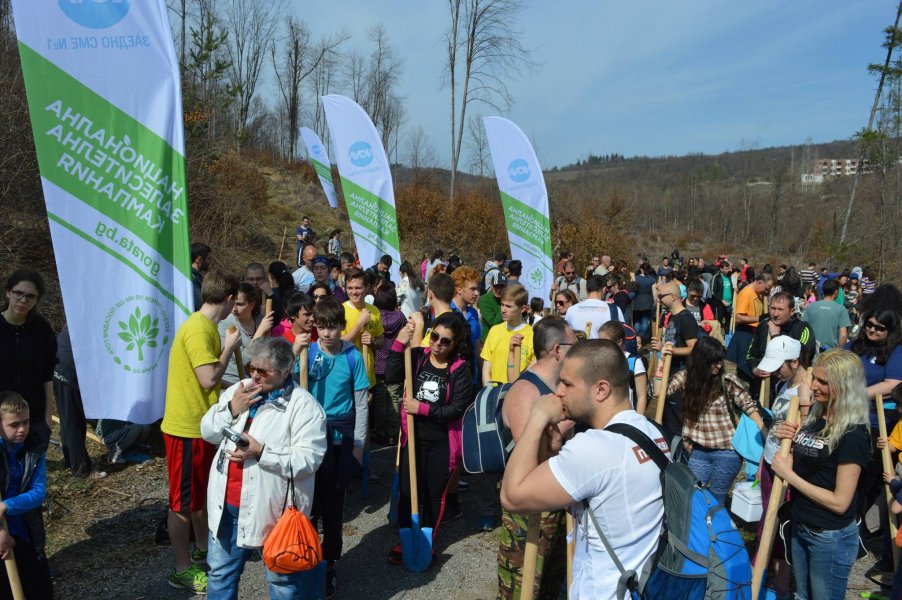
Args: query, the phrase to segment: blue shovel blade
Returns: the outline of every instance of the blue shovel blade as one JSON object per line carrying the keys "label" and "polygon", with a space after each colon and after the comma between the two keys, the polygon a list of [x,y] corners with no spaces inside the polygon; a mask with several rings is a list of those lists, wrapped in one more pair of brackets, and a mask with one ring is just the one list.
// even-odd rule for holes
{"label": "blue shovel blade", "polygon": [[732,333],[727,333],[724,337],[724,347],[728,347],[731,341],[732,337]]}
{"label": "blue shovel blade", "polygon": [[423,571],[430,565],[432,558],[432,528],[419,528],[419,515],[415,513],[411,517],[411,528],[400,528],[403,562],[408,569],[418,573]]}
{"label": "blue shovel blade", "polygon": [[398,472],[396,471],[393,477],[390,500],[389,514],[388,516],[390,525],[394,526],[397,525],[398,519],[398,506],[400,491],[400,477]]}

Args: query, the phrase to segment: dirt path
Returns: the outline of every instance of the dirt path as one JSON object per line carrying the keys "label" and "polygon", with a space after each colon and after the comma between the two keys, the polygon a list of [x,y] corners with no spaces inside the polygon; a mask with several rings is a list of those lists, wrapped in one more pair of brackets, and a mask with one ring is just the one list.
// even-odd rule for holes
{"label": "dirt path", "polygon": [[[155,533],[166,509],[167,481],[162,457],[144,466],[114,467],[108,478],[93,483],[72,479],[62,471],[62,454],[53,447],[48,455],[51,518],[47,519],[50,563],[58,574],[55,585],[58,600],[153,599],[189,599],[195,596],[172,589],[165,580],[172,563],[168,542],[155,544]],[[441,599],[478,600],[494,598],[496,534],[476,532],[475,499],[469,493],[460,495],[465,517],[444,525],[439,544],[440,556],[437,564],[419,575],[386,563],[385,554],[397,540],[396,531],[388,526],[386,518],[394,455],[393,448],[378,448],[370,455],[373,471],[381,480],[371,483],[369,497],[365,501],[357,490],[347,499],[344,555],[339,564],[339,590],[336,598],[376,600],[434,600]],[[268,599],[262,562],[249,563],[242,578],[241,599]],[[871,555],[856,562],[845,598],[859,598],[862,591],[876,592],[879,588],[864,577],[865,570],[874,564]],[[99,465],[105,464],[97,447],[91,447]]]}

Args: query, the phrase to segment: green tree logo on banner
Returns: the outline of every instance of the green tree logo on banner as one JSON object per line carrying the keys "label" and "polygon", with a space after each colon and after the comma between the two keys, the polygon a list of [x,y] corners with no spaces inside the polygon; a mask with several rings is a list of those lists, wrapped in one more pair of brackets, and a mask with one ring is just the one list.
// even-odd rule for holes
{"label": "green tree logo on banner", "polygon": [[126,350],[131,351],[137,349],[138,357],[138,361],[143,361],[143,350],[144,346],[151,348],[157,348],[157,343],[156,339],[159,335],[158,318],[151,319],[151,314],[141,315],[140,308],[136,308],[129,318],[128,323],[121,321],[117,322],[120,328],[119,338],[127,343]]}

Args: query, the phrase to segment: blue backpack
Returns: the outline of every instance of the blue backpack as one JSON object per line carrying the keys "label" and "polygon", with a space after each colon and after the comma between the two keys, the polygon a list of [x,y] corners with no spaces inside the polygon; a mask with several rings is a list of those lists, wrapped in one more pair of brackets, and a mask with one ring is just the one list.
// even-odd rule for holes
{"label": "blue backpack", "polygon": [[744,542],[724,506],[718,502],[708,488],[702,485],[683,461],[671,462],[657,444],[640,430],[627,424],[618,423],[605,428],[635,442],[660,468],[664,506],[664,525],[656,554],[645,566],[641,574],[624,569],[586,504],[587,511],[608,553],[621,573],[616,596],[648,600],[742,600],[751,598],[752,567]]}
{"label": "blue backpack", "polygon": [[[511,432],[503,423],[502,412],[503,401],[513,382],[504,384],[491,384],[485,387],[478,393],[474,403],[467,408],[462,419],[462,448],[463,468],[470,473],[503,473],[514,444]],[[541,394],[552,393],[549,387],[536,375],[528,370],[522,373],[517,381],[523,379],[535,385]]]}

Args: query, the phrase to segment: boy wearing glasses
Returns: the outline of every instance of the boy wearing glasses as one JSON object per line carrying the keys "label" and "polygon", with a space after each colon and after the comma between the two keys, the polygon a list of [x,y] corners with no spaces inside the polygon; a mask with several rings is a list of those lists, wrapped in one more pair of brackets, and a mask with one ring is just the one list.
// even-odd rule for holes
{"label": "boy wearing glasses", "polygon": [[[491,328],[480,355],[483,360],[482,380],[483,386],[493,382],[506,383],[513,380],[534,361],[533,336],[533,328],[524,321],[523,317],[529,298],[527,290],[519,284],[513,284],[506,287],[501,295],[501,310],[503,322]],[[511,351],[515,362],[511,362]]]}
{"label": "boy wearing glasses", "polygon": [[[238,278],[216,271],[209,271],[202,282],[202,306],[181,325],[176,333],[170,353],[164,416],[161,426],[164,438],[169,479],[169,500],[168,531],[176,565],[167,580],[175,588],[204,593],[207,586],[207,574],[196,565],[206,561],[208,533],[206,510],[206,495],[208,478],[216,447],[204,441],[201,435],[200,424],[203,415],[218,401],[221,379],[240,340],[240,331],[227,332],[222,343],[217,326],[232,310],[238,290]],[[193,525],[197,546],[189,553],[189,536]]]}
{"label": "boy wearing glasses", "polygon": [[296,365],[308,370],[309,391],[325,411],[328,448],[320,468],[316,472],[312,519],[314,526],[321,517],[323,524],[323,554],[327,563],[326,598],[331,598],[336,588],[336,562],[341,556],[342,546],[343,509],[346,491],[360,473],[367,431],[368,413],[368,392],[370,384],[361,353],[355,345],[341,336],[347,329],[345,318],[347,310],[333,298],[328,297],[315,304],[313,314],[319,340],[310,347],[307,365]]}

